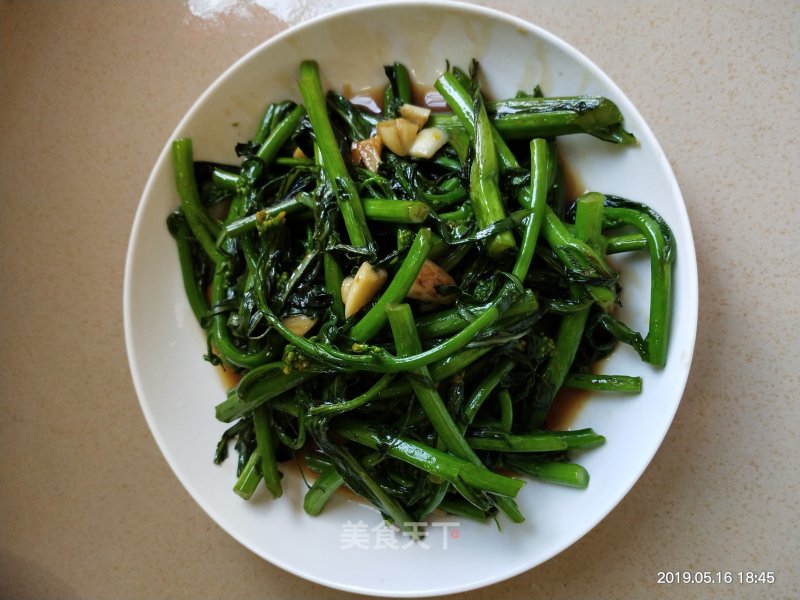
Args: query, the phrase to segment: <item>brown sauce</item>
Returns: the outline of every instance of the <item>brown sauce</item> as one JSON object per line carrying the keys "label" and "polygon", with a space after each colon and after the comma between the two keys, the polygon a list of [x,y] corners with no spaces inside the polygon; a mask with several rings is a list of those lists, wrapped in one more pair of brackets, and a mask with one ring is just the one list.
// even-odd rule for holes
{"label": "brown sauce", "polygon": [[577,416],[586,404],[592,393],[591,391],[562,387],[556,395],[546,417],[544,425],[545,429],[553,431],[561,431],[569,429]]}
{"label": "brown sauce", "polygon": [[224,387],[227,390],[236,386],[242,378],[242,373],[236,372],[231,367],[226,367],[220,364],[216,366],[216,368]]}

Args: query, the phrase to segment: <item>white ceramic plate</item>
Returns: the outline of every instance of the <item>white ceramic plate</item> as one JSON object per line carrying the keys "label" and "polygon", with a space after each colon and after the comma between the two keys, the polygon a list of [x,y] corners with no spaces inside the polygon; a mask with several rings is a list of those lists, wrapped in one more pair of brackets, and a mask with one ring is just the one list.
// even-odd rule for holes
{"label": "white ceramic plate", "polygon": [[[317,58],[329,86],[339,88],[348,83],[354,89],[384,84],[382,66],[398,59],[411,68],[417,81],[432,84],[447,60],[466,67],[472,58],[479,58],[487,89],[498,98],[540,84],[547,95],[599,94],[613,98],[626,116],[626,126],[641,141],[638,147],[619,147],[584,136],[563,137],[559,146],[585,187],[645,202],[657,210],[673,228],[678,250],[675,271],[672,334],[667,367],[660,371],[647,366],[627,347],[620,348],[605,366],[605,372],[642,375],[645,392],[635,397],[596,396],[581,412],[572,426],[593,428],[607,437],[606,445],[579,457],[591,474],[590,487],[582,491],[530,482],[517,499],[528,520],[522,525],[480,525],[464,521],[433,527],[427,548],[419,544],[406,548],[383,547],[377,511],[341,496],[334,499],[319,518],[306,517],[301,507],[305,485],[293,468],[285,469],[285,496],[271,502],[263,490],[247,503],[232,493],[235,459],[216,467],[210,458],[224,425],[214,420],[214,406],[225,397],[219,373],[202,360],[206,338],[194,320],[184,296],[174,244],[165,227],[165,217],[178,205],[167,143],[149,179],[135,219],[127,258],[124,297],[125,331],[132,375],[146,419],[165,457],[187,490],[218,524],[252,551],[290,572],[328,586],[368,594],[406,597],[457,592],[491,584],[532,568],[560,552],[588,532],[622,499],[650,462],[671,423],[686,382],[694,345],[698,304],[696,263],[690,227],[678,185],[659,145],[639,113],[621,91],[600,69],[567,43],[527,22],[476,6],[427,2],[382,4],[339,12],[286,31],[258,47],[226,71],[193,106],[172,135],[193,137],[196,159],[234,161],[233,144],[248,139],[266,102],[300,97],[294,81],[301,59]],[[625,319],[646,333],[649,277],[646,259],[624,264]]]}

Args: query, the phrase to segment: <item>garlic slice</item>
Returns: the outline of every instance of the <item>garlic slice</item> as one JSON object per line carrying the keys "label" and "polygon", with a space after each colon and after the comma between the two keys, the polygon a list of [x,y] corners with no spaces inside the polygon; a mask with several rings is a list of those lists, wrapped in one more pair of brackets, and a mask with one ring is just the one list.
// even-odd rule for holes
{"label": "garlic slice", "polygon": [[409,149],[409,153],[412,157],[430,159],[440,149],[446,144],[449,138],[447,133],[443,130],[437,127],[430,127],[420,131]]}
{"label": "garlic slice", "polygon": [[351,145],[351,156],[352,162],[356,165],[362,165],[374,173],[378,171],[379,166],[381,162],[381,152],[383,148],[383,141],[377,134],[367,139],[358,141],[353,141]]}
{"label": "garlic slice", "polygon": [[429,259],[425,261],[406,297],[420,301],[440,305],[448,305],[453,303],[456,298],[456,294],[451,294],[444,296],[437,291],[437,286],[450,286],[455,285],[455,280],[443,269],[437,264]]}
{"label": "garlic slice", "polygon": [[417,128],[422,128],[429,118],[431,111],[430,109],[410,104],[403,104],[399,110],[400,116],[413,123],[419,127]]}
{"label": "garlic slice", "polygon": [[347,291],[347,297],[345,301],[345,318],[349,318],[356,313],[368,303],[375,296],[385,283],[388,277],[388,273],[384,270],[379,268],[375,268],[367,262],[363,262],[353,279]]}
{"label": "garlic slice", "polygon": [[299,336],[305,336],[317,323],[319,319],[306,316],[307,315],[294,315],[283,318],[282,321],[283,325],[293,333]]}
{"label": "garlic slice", "polygon": [[341,286],[341,294],[342,302],[346,303],[349,295],[350,289],[354,279],[352,276],[348,276],[343,279]]}
{"label": "garlic slice", "polygon": [[382,121],[377,124],[377,130],[378,134],[387,148],[399,156],[406,156],[417,135],[418,130],[418,126],[410,121],[402,117],[395,119]]}

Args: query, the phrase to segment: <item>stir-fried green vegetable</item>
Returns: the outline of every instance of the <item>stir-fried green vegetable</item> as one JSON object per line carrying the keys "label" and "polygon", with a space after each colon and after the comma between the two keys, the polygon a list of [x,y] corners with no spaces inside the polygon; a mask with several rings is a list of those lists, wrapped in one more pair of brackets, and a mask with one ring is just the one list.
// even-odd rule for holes
{"label": "stir-fried green vegetable", "polygon": [[[262,481],[275,499],[282,494],[280,462],[299,455],[317,476],[304,501],[306,513],[317,516],[338,487],[345,486],[367,498],[399,529],[424,520],[435,510],[482,521],[500,511],[515,523],[524,519],[514,500],[525,481],[508,472],[584,489],[590,474],[569,459],[570,450],[599,447],[605,438],[591,430],[547,431],[543,423],[561,387],[636,393],[642,388],[638,376],[593,374],[591,365],[611,352],[618,340],[632,345],[644,361],[663,367],[667,357],[671,270],[676,248],[669,228],[653,210],[636,202],[592,191],[567,204],[555,138],[583,132],[613,143],[634,143],[617,107],[605,97],[544,98],[538,90],[506,100],[488,100],[478,85],[476,62],[468,72],[449,68],[435,84],[450,112],[434,112],[412,104],[410,72],[399,62],[388,67],[383,112],[377,115],[323,88],[316,62],[300,64],[298,81],[303,106],[287,101],[268,106],[250,143],[238,145],[239,165],[196,163],[190,139],[174,140],[173,155],[180,206],[167,220],[175,239],[188,302],[208,337],[207,360],[241,376],[215,409],[218,420],[231,424],[217,447],[215,462],[223,461],[233,439],[240,457],[234,492],[249,499]],[[649,333],[643,337],[614,316],[620,282],[606,255],[641,250],[650,253],[651,283]]]}

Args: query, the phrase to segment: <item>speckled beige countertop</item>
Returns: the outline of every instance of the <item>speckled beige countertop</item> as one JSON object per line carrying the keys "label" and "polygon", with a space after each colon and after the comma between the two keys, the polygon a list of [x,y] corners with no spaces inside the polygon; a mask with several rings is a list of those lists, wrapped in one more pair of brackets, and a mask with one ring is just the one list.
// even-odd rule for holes
{"label": "speckled beige countertop", "polygon": [[[121,312],[123,266],[131,223],[148,173],[172,129],[197,96],[238,56],[326,3],[241,1],[228,12],[213,11],[214,1],[0,1],[0,409],[0,598],[341,598],[348,596],[287,575],[237,544],[198,507],[173,475],[149,433],[132,386],[125,352]],[[651,125],[678,175],[694,231],[700,272],[700,320],[694,364],[683,401],[665,442],[641,480],[613,512],[578,543],[538,568],[463,598],[575,598],[800,597],[798,453],[800,340],[798,235],[800,53],[800,5],[795,1],[734,2],[545,0],[533,3],[494,0],[478,2],[532,21],[578,47],[618,82]],[[773,585],[657,585],[658,571],[774,571]]]}

